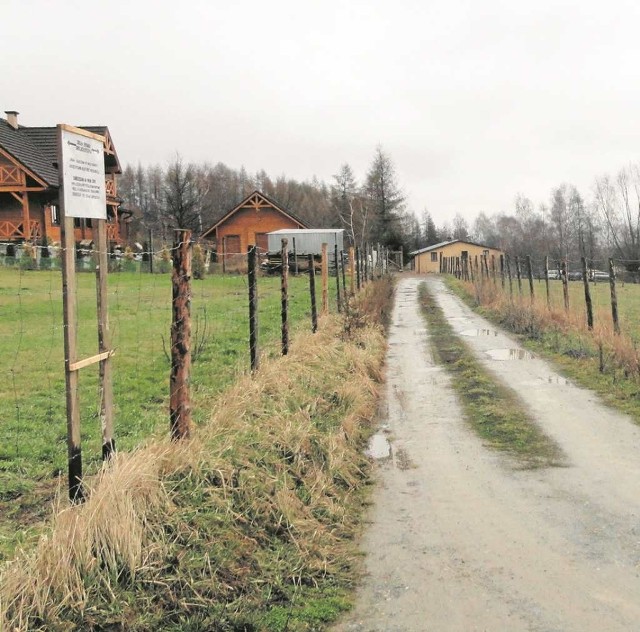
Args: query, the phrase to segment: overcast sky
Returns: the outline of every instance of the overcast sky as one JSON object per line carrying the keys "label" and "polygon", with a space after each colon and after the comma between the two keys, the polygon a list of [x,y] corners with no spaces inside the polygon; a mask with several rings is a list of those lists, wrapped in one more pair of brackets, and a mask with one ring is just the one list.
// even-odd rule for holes
{"label": "overcast sky", "polygon": [[536,204],[548,200],[551,188],[566,181],[575,184],[589,198],[594,177],[637,161],[640,147],[640,3],[636,0],[473,0],[340,0],[202,0],[163,1],[122,0],[0,0],[0,110],[18,110],[24,125],[108,124],[122,163],[167,163],[178,150],[186,161],[223,162],[232,167],[307,180],[315,176],[328,181],[346,161],[362,179],[379,143],[392,158],[411,209],[419,213],[426,207],[439,225],[459,212],[471,221],[480,212],[510,211],[517,193],[528,195]]}

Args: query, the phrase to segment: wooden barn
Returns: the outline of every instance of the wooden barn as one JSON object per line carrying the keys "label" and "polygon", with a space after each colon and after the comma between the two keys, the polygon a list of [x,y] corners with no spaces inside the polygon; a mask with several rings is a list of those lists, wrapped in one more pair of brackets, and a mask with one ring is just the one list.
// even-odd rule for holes
{"label": "wooden barn", "polygon": [[[57,127],[27,127],[18,124],[18,112],[6,111],[6,119],[0,117],[0,242],[12,242],[55,243],[60,241],[60,216],[58,210],[59,181],[57,163]],[[117,195],[116,176],[121,173],[120,163],[108,129],[104,126],[82,127],[105,138],[104,151],[107,203],[107,238],[112,246],[126,241],[126,223],[131,213],[119,213],[120,200]],[[93,239],[91,220],[75,218],[75,240],[87,247]]]}
{"label": "wooden barn", "polygon": [[488,246],[464,240],[457,239],[439,243],[425,248],[410,252],[409,255],[412,259],[412,267],[413,271],[420,274],[443,272],[443,262],[461,260],[467,257],[471,264],[475,266],[483,256],[487,256],[490,264],[492,257],[499,262],[500,257],[503,253],[501,250]]}
{"label": "wooden barn", "polygon": [[214,243],[218,254],[218,260],[222,262],[223,266],[236,260],[243,260],[249,246],[256,245],[262,255],[268,251],[268,233],[282,229],[301,229],[308,228],[307,224],[285,209],[262,193],[256,190],[249,195],[233,208],[222,216],[207,230],[202,234],[201,238]]}

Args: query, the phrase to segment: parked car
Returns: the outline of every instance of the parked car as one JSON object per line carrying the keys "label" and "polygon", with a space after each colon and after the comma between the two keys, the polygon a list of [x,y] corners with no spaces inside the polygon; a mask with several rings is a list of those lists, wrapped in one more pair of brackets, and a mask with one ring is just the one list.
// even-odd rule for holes
{"label": "parked car", "polygon": [[567,275],[568,280],[573,281],[579,281],[583,279],[583,275],[581,271],[569,271]]}
{"label": "parked car", "polygon": [[591,270],[589,274],[589,279],[592,281],[608,281],[610,277],[608,273],[604,271],[595,270]]}
{"label": "parked car", "polygon": [[548,278],[551,280],[558,280],[561,278],[559,269],[549,269],[548,272]]}

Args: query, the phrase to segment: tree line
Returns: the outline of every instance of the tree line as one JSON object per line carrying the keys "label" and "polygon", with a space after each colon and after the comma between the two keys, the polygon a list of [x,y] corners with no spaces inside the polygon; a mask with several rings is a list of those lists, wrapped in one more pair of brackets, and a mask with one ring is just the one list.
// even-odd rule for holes
{"label": "tree line", "polygon": [[285,176],[271,177],[263,170],[251,175],[244,168],[234,169],[220,162],[214,165],[187,163],[178,155],[165,167],[127,165],[119,179],[118,191],[124,207],[134,211],[133,233],[144,239],[147,230],[152,229],[165,242],[171,239],[171,230],[175,228],[189,228],[196,237],[205,231],[249,194],[257,189],[312,227],[322,228],[337,227],[344,228],[351,244],[378,243],[395,250],[402,248],[405,252],[420,247],[424,241],[419,222],[414,213],[408,210],[405,196],[399,183],[393,162],[389,155],[379,146],[362,181],[358,181],[351,166],[346,163],[340,166],[329,184],[316,178],[303,182]]}

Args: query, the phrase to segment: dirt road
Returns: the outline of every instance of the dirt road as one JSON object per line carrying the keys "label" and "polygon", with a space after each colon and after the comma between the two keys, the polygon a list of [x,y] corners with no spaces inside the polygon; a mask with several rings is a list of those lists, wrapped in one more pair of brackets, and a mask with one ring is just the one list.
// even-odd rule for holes
{"label": "dirt road", "polygon": [[626,417],[602,406],[595,395],[564,379],[542,360],[529,357],[514,341],[468,309],[434,277],[427,281],[457,332],[463,335],[485,364],[519,393],[546,433],[555,439],[565,453],[567,467],[520,471],[508,458],[489,450],[465,423],[446,374],[430,357],[425,326],[417,305],[417,286],[423,279],[405,278],[399,283],[388,349],[387,416],[373,450],[385,457],[385,436],[390,442],[390,456],[379,460],[379,486],[364,543],[367,573],[353,612],[334,629],[338,631],[596,631],[640,631],[640,429]]}

